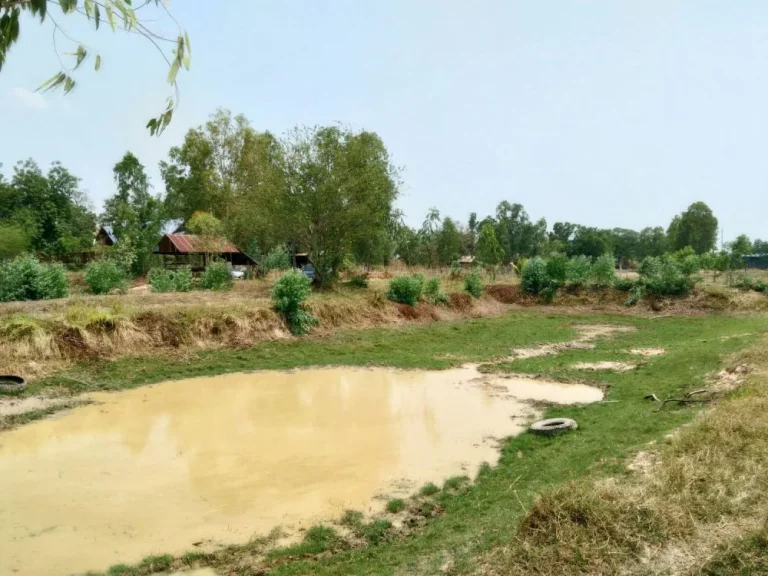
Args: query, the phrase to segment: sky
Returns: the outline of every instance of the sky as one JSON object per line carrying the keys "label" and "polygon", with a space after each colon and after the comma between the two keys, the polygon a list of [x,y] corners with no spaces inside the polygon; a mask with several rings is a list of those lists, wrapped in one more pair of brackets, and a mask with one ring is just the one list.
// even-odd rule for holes
{"label": "sky", "polygon": [[[625,1],[509,0],[330,0],[324,1],[172,0],[170,11],[191,36],[192,69],[179,75],[181,101],[171,126],[160,138],[151,137],[143,125],[162,110],[170,89],[165,80],[167,67],[154,47],[142,37],[113,34],[107,26],[92,32],[75,16],[48,9],[67,32],[103,55],[99,73],[84,64],[77,74],[78,87],[68,95],[34,92],[40,82],[59,70],[50,21],[42,24],[25,15],[19,43],[13,47],[0,74],[0,160],[7,177],[16,161],[30,156],[44,166],[57,159],[79,177],[97,207],[115,191],[111,168],[128,149],[146,165],[157,194],[165,191],[157,166],[188,129],[202,123],[219,106],[247,116],[256,129],[282,134],[298,125],[342,124],[379,133],[402,174],[402,194],[398,201],[411,225],[420,225],[430,207],[465,222],[470,212],[488,216],[502,199],[523,204],[531,217],[602,227],[667,226],[672,216],[696,201],[706,201],[719,219],[726,241],[741,233],[768,239],[768,1],[654,0]],[[60,33],[56,42],[61,53],[73,48]],[[150,24],[174,33],[167,20]]]}

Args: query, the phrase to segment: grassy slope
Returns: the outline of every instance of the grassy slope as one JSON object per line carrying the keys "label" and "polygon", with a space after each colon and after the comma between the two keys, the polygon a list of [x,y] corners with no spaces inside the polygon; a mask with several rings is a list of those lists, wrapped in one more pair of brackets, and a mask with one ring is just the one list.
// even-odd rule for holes
{"label": "grassy slope", "polygon": [[[621,374],[578,374],[579,380],[610,386],[606,397],[616,403],[549,409],[547,416],[567,415],[579,421],[579,431],[552,440],[525,434],[505,442],[499,466],[484,473],[475,485],[459,496],[436,495],[445,508],[445,515],[428,523],[423,532],[376,546],[354,549],[332,557],[312,558],[276,565],[274,574],[355,574],[438,573],[448,560],[455,574],[474,570],[474,560],[492,548],[504,545],[513,537],[525,510],[529,510],[537,493],[570,480],[621,472],[626,454],[692,418],[697,408],[671,409],[657,414],[654,406],[641,398],[651,391],[663,398],[702,386],[706,374],[720,367],[726,356],[752,342],[765,326],[765,319],[726,317],[668,318],[649,320],[633,317],[567,316],[528,311],[497,318],[341,334],[326,340],[271,343],[251,349],[210,351],[195,354],[185,363],[170,363],[157,359],[128,359],[83,367],[77,377],[96,383],[99,389],[119,389],[167,379],[242,370],[337,364],[357,365],[376,364],[403,367],[442,368],[466,360],[487,360],[505,355],[511,347],[571,339],[576,323],[613,323],[636,326],[639,330],[599,342],[595,351],[570,351],[560,355],[514,362],[514,370],[571,378],[577,375],[566,366],[571,362],[598,359],[623,359],[627,348],[647,346],[667,348],[667,355],[647,359],[641,369]],[[67,385],[73,393],[92,387],[52,378],[32,384],[32,392],[48,385]],[[218,565],[216,569],[225,575],[236,568]],[[493,369],[511,370],[513,366],[507,363]],[[721,339],[747,333],[751,335]]]}

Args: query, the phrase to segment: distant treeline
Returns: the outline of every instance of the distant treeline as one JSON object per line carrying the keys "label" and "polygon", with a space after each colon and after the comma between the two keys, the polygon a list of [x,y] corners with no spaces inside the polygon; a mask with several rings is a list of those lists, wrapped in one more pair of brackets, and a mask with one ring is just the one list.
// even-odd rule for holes
{"label": "distant treeline", "polygon": [[[204,125],[189,130],[181,144],[170,149],[167,160],[159,163],[165,191],[155,193],[138,158],[129,151],[114,167],[115,193],[105,202],[103,214],[96,215],[76,176],[55,162],[45,174],[33,160],[20,161],[6,178],[0,173],[0,260],[28,251],[49,259],[92,249],[96,224],[111,225],[120,242],[118,261],[135,273],[146,272],[164,220],[176,218],[190,219],[195,213],[211,216],[206,221],[257,260],[278,246],[309,253],[321,281],[332,279],[346,266],[386,264],[397,258],[409,265],[446,266],[469,254],[485,265],[513,263],[523,259],[555,253],[596,258],[607,253],[623,265],[690,246],[698,255],[715,250],[719,222],[705,203],[694,203],[665,226],[650,227],[637,231],[619,228],[603,229],[556,221],[550,228],[544,218],[532,221],[522,205],[503,201],[494,214],[480,218],[473,212],[464,223],[441,215],[437,209],[430,209],[421,228],[408,227],[396,205],[400,184],[400,171],[391,161],[384,143],[375,133],[334,126],[296,129],[282,138],[255,130],[244,116],[218,109]],[[742,253],[768,253],[768,242],[739,237],[735,241]]]}

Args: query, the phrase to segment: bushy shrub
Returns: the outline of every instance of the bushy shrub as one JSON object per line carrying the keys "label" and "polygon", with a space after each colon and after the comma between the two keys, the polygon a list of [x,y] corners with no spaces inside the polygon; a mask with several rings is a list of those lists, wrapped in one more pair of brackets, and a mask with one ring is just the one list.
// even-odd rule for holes
{"label": "bushy shrub", "polygon": [[615,265],[615,259],[612,254],[606,253],[596,259],[591,267],[590,276],[591,282],[597,287],[607,287],[612,286],[616,278]]}
{"label": "bushy shrub", "polygon": [[484,287],[482,279],[479,273],[472,271],[464,277],[464,290],[475,298],[479,298],[482,295]]}
{"label": "bushy shrub", "polygon": [[648,278],[660,275],[662,265],[661,258],[650,256],[643,260],[638,271],[641,278]]}
{"label": "bushy shrub", "polygon": [[580,255],[572,258],[568,261],[566,272],[566,280],[569,285],[576,287],[583,287],[589,282],[591,267],[591,262],[590,258],[584,255]]}
{"label": "bushy shrub", "polygon": [[565,284],[567,277],[569,265],[569,261],[566,255],[561,253],[553,253],[545,262],[545,269],[547,278],[549,283],[559,287]]}
{"label": "bushy shrub", "polygon": [[186,292],[191,290],[192,286],[192,275],[191,268],[185,266],[174,270],[169,270],[161,268],[156,268],[151,270],[148,275],[148,282],[152,292]]}
{"label": "bushy shrub", "polygon": [[220,261],[215,261],[208,264],[200,279],[200,285],[202,289],[218,291],[231,289],[233,283],[229,267],[226,262]]}
{"label": "bushy shrub", "polygon": [[263,259],[261,264],[263,269],[267,271],[272,270],[288,270],[291,266],[291,256],[289,251],[283,243],[274,247]]}
{"label": "bushy shrub", "polygon": [[377,519],[363,526],[361,531],[364,538],[372,545],[376,545],[387,540],[388,539],[392,528],[392,524],[389,520],[383,519]]}
{"label": "bushy shrub", "polygon": [[768,285],[762,281],[756,280],[750,276],[746,275],[742,275],[734,282],[733,286],[741,290],[753,290],[756,292],[762,293],[768,291]]}
{"label": "bushy shrub", "polygon": [[678,260],[679,267],[682,273],[687,276],[691,276],[697,272],[702,268],[701,260],[696,254],[690,254]]}
{"label": "bushy shrub", "polygon": [[738,278],[734,284],[734,288],[735,287],[742,290],[751,290],[755,283],[753,278],[747,275],[743,275]]}
{"label": "bushy shrub", "polygon": [[90,292],[94,294],[107,294],[114,290],[125,291],[126,287],[126,274],[124,269],[113,260],[97,260],[89,263],[86,268],[85,278],[85,282],[88,287]]}
{"label": "bushy shrub", "polygon": [[386,510],[391,513],[395,514],[400,512],[405,509],[406,505],[404,500],[399,498],[395,498],[388,501],[386,506]]}
{"label": "bushy shrub", "polygon": [[152,292],[160,293],[173,292],[173,280],[170,271],[163,268],[154,268],[149,271],[147,278],[148,283]]}
{"label": "bushy shrub", "polygon": [[299,335],[308,333],[313,325],[317,325],[317,320],[304,310],[302,305],[311,292],[311,280],[300,271],[295,268],[284,273],[275,284],[271,292],[274,309],[284,316],[292,332]]}
{"label": "bushy shrub", "polygon": [[366,277],[361,275],[355,275],[349,280],[348,284],[352,287],[364,289],[364,288],[368,288],[369,283]]}
{"label": "bushy shrub", "polygon": [[188,292],[192,289],[193,283],[193,276],[191,267],[187,266],[183,266],[175,270],[173,276],[174,290],[177,292]]}
{"label": "bushy shrub", "polygon": [[619,291],[628,292],[632,290],[638,284],[635,280],[627,278],[617,278],[614,283],[614,288]]}
{"label": "bushy shrub", "polygon": [[411,276],[402,276],[396,277],[390,280],[387,298],[395,302],[407,304],[415,306],[421,297],[423,288],[423,275],[413,275]]}
{"label": "bushy shrub", "polygon": [[640,280],[646,293],[659,296],[668,295],[680,295],[687,294],[699,280],[695,275],[684,273],[684,266],[680,260],[669,257],[655,258],[649,257],[644,260],[640,268]]}
{"label": "bushy shrub", "polygon": [[64,268],[59,264],[42,264],[35,257],[28,255],[21,255],[10,261],[0,264],[0,301],[34,300],[60,298],[69,295],[69,286]]}
{"label": "bushy shrub", "polygon": [[463,270],[460,263],[457,261],[453,261],[450,265],[450,279],[456,279],[461,278],[463,274]]}
{"label": "bushy shrub", "polygon": [[522,269],[521,284],[523,290],[531,294],[539,294],[549,286],[549,281],[546,270],[546,263],[541,257],[534,257],[528,261]]}
{"label": "bushy shrub", "polygon": [[434,305],[442,305],[447,304],[450,300],[448,296],[443,292],[441,290],[441,283],[439,278],[432,278],[426,281],[424,289],[424,295],[427,300]]}

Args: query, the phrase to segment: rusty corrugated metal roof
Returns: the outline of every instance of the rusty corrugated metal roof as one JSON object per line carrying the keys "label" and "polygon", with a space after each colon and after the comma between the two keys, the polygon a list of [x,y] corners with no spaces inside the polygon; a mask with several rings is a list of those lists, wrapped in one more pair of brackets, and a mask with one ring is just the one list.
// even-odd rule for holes
{"label": "rusty corrugated metal roof", "polygon": [[210,252],[219,253],[240,253],[239,249],[223,237],[213,238],[202,238],[196,235],[184,234],[168,234],[166,235],[179,252],[185,254],[206,253]]}

